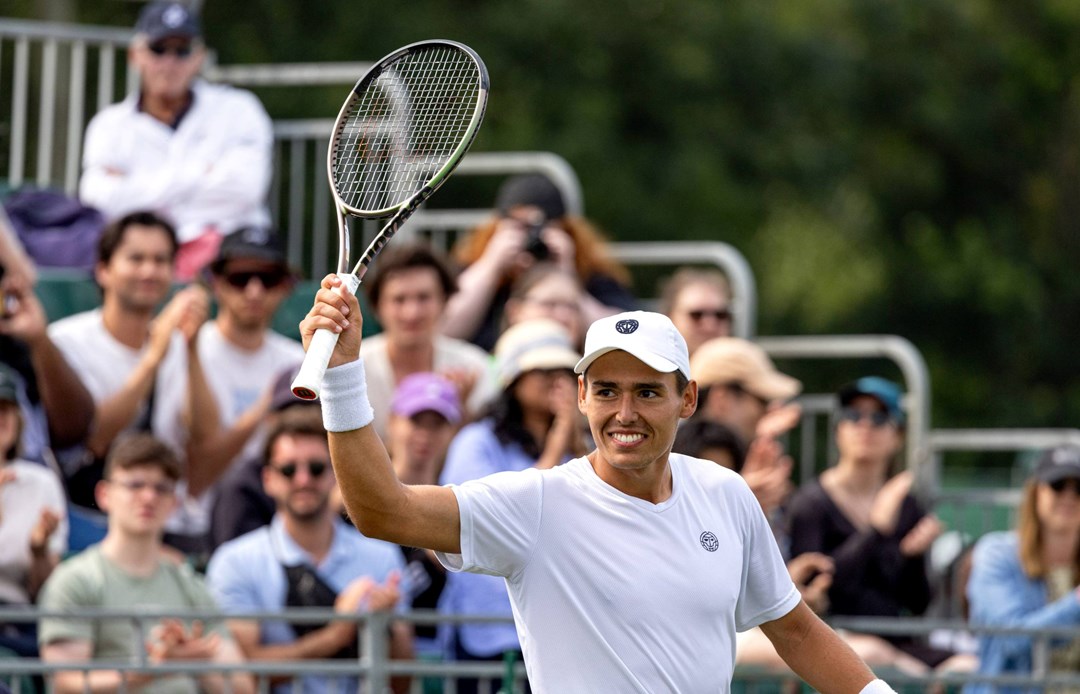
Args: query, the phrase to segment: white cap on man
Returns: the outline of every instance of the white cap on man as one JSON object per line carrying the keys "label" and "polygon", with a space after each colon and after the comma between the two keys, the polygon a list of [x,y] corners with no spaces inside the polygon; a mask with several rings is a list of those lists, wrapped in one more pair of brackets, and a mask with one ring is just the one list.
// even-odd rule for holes
{"label": "white cap on man", "polygon": [[619,350],[625,351],[659,372],[668,373],[679,371],[689,380],[690,376],[689,355],[685,340],[668,317],[660,313],[640,311],[622,313],[597,320],[589,328],[585,339],[584,356],[575,366],[574,372],[582,375],[597,358],[609,352]]}

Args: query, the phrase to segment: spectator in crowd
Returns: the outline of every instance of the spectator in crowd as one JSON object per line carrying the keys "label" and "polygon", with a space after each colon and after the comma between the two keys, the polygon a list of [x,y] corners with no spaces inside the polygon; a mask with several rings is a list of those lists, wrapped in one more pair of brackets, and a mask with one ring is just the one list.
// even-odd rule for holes
{"label": "spectator in crowd", "polygon": [[[20,437],[23,421],[18,401],[16,373],[0,364],[0,452],[4,453],[0,466],[0,605],[28,606],[34,602],[39,590],[67,548],[66,501],[60,481],[52,470],[42,465],[22,460],[19,455]],[[0,623],[0,647],[7,648],[22,656],[37,656],[36,624]]]}
{"label": "spectator in crowd", "polygon": [[515,280],[506,303],[505,316],[506,327],[521,322],[537,318],[548,318],[561,324],[570,334],[576,348],[583,344],[585,327],[581,309],[584,291],[576,274],[550,263],[536,264]]}
{"label": "spectator in crowd", "polygon": [[84,453],[76,463],[87,463],[77,470],[68,469],[68,489],[73,503],[91,507],[96,499],[90,497],[108,449],[120,432],[131,430],[150,431],[186,459],[185,474],[177,491],[179,503],[168,505],[177,509],[169,524],[170,541],[186,552],[200,549],[206,530],[206,516],[198,499],[221,472],[206,466],[200,452],[219,430],[217,406],[205,380],[196,347],[196,336],[208,313],[208,295],[195,285],[178,291],[158,314],[154,313],[170,292],[176,241],[172,225],[152,213],[140,212],[123,217],[107,227],[100,241],[95,277],[102,292],[102,307],[61,319],[50,326],[49,335],[95,399],[95,415]]}
{"label": "spectator in crowd", "polygon": [[[220,413],[222,429],[217,438],[204,447],[200,454],[205,467],[220,475],[243,460],[261,458],[266,419],[270,409],[275,375],[295,368],[303,359],[304,353],[301,344],[271,330],[274,315],[293,287],[295,280],[278,237],[267,228],[249,227],[230,234],[223,241],[217,257],[209,266],[213,293],[218,306],[217,317],[203,325],[197,339],[199,358]],[[200,497],[207,514],[213,503],[216,488]]]}
{"label": "spectator in crowd", "polygon": [[[873,376],[860,379],[840,389],[835,439],[839,458],[836,464],[802,486],[791,501],[788,511],[792,555],[816,551],[832,557],[835,566],[829,598],[832,615],[887,617],[922,614],[929,604],[931,593],[926,571],[927,550],[942,531],[940,522],[925,510],[911,492],[912,478],[910,471],[892,474],[904,440],[905,415],[901,407],[901,389],[895,382]],[[912,637],[886,637],[896,650],[892,664],[901,665],[913,658],[925,668],[952,668],[951,652],[932,647]]]}
{"label": "spectator in crowd", "polygon": [[22,411],[21,457],[36,462],[44,462],[48,448],[63,448],[81,444],[88,434],[94,415],[94,402],[92,396],[48,334],[46,312],[31,288],[21,283],[3,291],[3,305],[0,309],[0,363],[11,368],[15,378],[18,403]]}
{"label": "spectator in crowd", "polygon": [[[208,583],[221,608],[228,614],[308,607],[332,608],[340,614],[353,615],[372,610],[390,610],[400,603],[399,581],[403,564],[400,552],[391,544],[366,538],[339,518],[336,505],[330,501],[336,485],[326,437],[318,411],[307,408],[284,412],[268,435],[262,482],[277,506],[271,524],[223,544],[212,556],[207,573]],[[245,656],[252,661],[358,658],[357,623],[341,619],[324,624],[295,624],[234,618],[227,623]],[[300,687],[305,694],[360,691],[355,677],[301,676]],[[411,658],[411,629],[407,624],[393,623],[390,657]],[[290,682],[282,682],[276,692],[294,691]]]}
{"label": "spectator in crowd", "polygon": [[260,102],[251,93],[197,79],[206,55],[199,20],[186,3],[153,1],[140,14],[128,55],[129,65],[139,77],[139,91],[95,115],[86,131],[80,192],[81,201],[99,208],[110,222],[137,210],[154,210],[177,227],[180,244],[176,259],[177,279],[188,280],[215,255],[222,236],[245,226],[268,226],[270,219],[266,201],[272,170],[272,125]]}
{"label": "spectator in crowd", "polygon": [[[364,283],[369,300],[383,332],[363,340],[363,358],[371,366],[372,376],[368,385],[372,398],[379,402],[390,403],[397,385],[404,377],[417,372],[437,372],[453,380],[459,387],[467,415],[476,415],[495,396],[496,388],[490,369],[488,354],[474,345],[438,333],[438,325],[449,299],[456,292],[456,284],[445,264],[429,246],[416,243],[388,247],[382,254]],[[376,415],[375,427],[382,437],[387,435],[388,416],[385,409]]]}
{"label": "spectator in crowd", "polygon": [[[387,448],[397,476],[404,484],[438,485],[448,447],[462,419],[461,405],[456,388],[450,381],[435,373],[416,373],[403,379],[396,390],[390,406],[391,412]],[[407,602],[412,609],[436,609],[446,583],[446,572],[428,549],[401,547],[406,563]],[[432,658],[441,657],[441,645],[437,637],[437,625],[417,624],[414,628],[414,650],[419,657]]]}
{"label": "spectator in crowd", "polygon": [[[440,483],[456,485],[501,471],[552,468],[584,452],[581,430],[581,415],[578,410],[576,381],[572,370],[580,355],[572,346],[570,336],[561,325],[547,319],[538,319],[513,325],[501,336],[495,348],[495,358],[503,391],[492,407],[490,415],[461,429],[450,445]],[[496,576],[458,572],[449,575],[441,609],[452,614],[476,615],[511,614],[511,606],[504,580]],[[506,652],[521,650],[513,624],[485,623],[464,623],[457,626],[454,641],[454,657],[460,660],[500,660]],[[459,682],[459,692],[475,692],[476,681]]]}
{"label": "spectator in crowd", "polygon": [[442,324],[444,334],[468,340],[487,350],[492,350],[502,324],[502,315],[513,281],[524,271],[539,261],[550,261],[567,271],[576,274],[585,289],[581,306],[585,324],[604,316],[635,307],[636,301],[628,290],[629,276],[625,269],[612,259],[598,231],[585,219],[568,213],[562,195],[550,180],[541,175],[523,175],[509,178],[498,191],[496,202],[497,216],[473,231],[455,250],[456,260],[463,268],[458,278],[460,290],[448,302]]}
{"label": "spectator in crowd", "polygon": [[731,290],[726,277],[718,270],[703,268],[686,267],[678,270],[664,283],[661,292],[660,312],[668,315],[686,341],[691,357],[702,344],[714,338],[732,336]]}
{"label": "spectator in crowd", "polygon": [[704,418],[692,419],[680,425],[671,451],[701,459],[709,460],[734,471],[741,473],[746,457],[746,445],[738,434],[725,425]]}
{"label": "spectator in crowd", "polygon": [[[972,626],[1022,628],[1073,627],[1080,625],[1080,453],[1077,447],[1058,447],[1045,452],[1024,487],[1015,530],[985,534],[975,546],[967,592]],[[983,634],[978,636],[979,675],[1032,675],[1034,660],[1033,638],[1020,634]],[[1051,673],[1075,673],[1080,667],[1080,644],[1076,638],[1054,638],[1050,644],[1049,666]],[[1026,687],[1005,687],[979,683],[966,685],[964,694],[1000,693],[1011,694],[1034,691]],[[1068,688],[1053,688],[1053,691],[1072,691]]]}
{"label": "spectator in crowd", "polygon": [[[245,457],[238,463],[232,466],[219,482],[211,510],[210,533],[209,537],[211,548],[215,549],[223,543],[269,524],[276,511],[276,503],[266,492],[263,485],[263,470],[265,463],[265,441],[255,457]],[[274,427],[276,422],[284,413],[295,409],[316,408],[319,402],[298,399],[292,394],[291,386],[299,367],[293,367],[280,372],[271,389],[271,398],[265,424],[268,431]]]}
{"label": "spectator in crowd", "polygon": [[752,490],[770,521],[785,557],[794,556],[787,552],[787,540],[779,510],[791,492],[790,478],[793,461],[785,454],[779,438],[797,424],[802,410],[796,405],[785,402],[802,391],[800,381],[778,371],[762,348],[750,341],[734,337],[720,337],[704,342],[690,359],[691,372],[699,387],[699,408],[694,418],[712,421],[729,427],[739,435],[747,446],[747,455],[740,473]]}
{"label": "spectator in crowd", "polygon": [[[110,450],[103,479],[95,489],[100,506],[108,515],[108,533],[102,542],[61,563],[45,584],[39,602],[43,610],[54,612],[95,608],[129,611],[135,606],[152,606],[161,610],[213,610],[215,605],[201,580],[186,566],[164,558],[162,540],[164,526],[176,503],[176,485],[180,478],[180,463],[171,447],[144,432],[127,435]],[[152,665],[201,661],[222,665],[242,665],[243,659],[222,622],[163,619],[146,634],[129,616],[96,620],[49,616],[39,621],[39,638],[42,659],[47,663],[91,664],[98,659],[137,665],[145,660]],[[197,676],[123,672],[119,669],[77,669],[56,672],[52,684],[58,694],[78,694],[85,691],[193,692],[197,691],[246,693],[255,691],[251,677],[238,671],[230,674],[208,673]]]}

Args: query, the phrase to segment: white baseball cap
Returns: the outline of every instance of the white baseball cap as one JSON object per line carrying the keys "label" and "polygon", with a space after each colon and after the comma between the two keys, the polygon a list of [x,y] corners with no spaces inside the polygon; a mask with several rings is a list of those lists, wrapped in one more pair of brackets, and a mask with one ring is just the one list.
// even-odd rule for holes
{"label": "white baseball cap", "polygon": [[597,320],[589,328],[585,340],[584,357],[575,365],[574,372],[582,375],[597,358],[609,352],[619,350],[625,351],[659,372],[668,373],[678,371],[690,380],[689,354],[685,340],[668,317],[659,313],[640,311],[622,313]]}

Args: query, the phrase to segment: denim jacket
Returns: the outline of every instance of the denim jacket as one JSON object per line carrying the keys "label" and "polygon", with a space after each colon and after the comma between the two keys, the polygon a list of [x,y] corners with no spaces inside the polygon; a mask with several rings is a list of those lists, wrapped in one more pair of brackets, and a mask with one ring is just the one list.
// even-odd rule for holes
{"label": "denim jacket", "polygon": [[[972,625],[1033,628],[1080,625],[1080,604],[1075,591],[1049,604],[1046,581],[1030,578],[1024,573],[1019,556],[1019,538],[1015,532],[990,533],[980,539],[974,550],[971,576],[967,586],[967,594],[971,610],[970,619]],[[979,637],[978,655],[980,660],[979,674],[989,675],[1010,674],[1029,674],[1032,670],[1032,639],[1026,636],[984,634]],[[1000,694],[1016,694],[1043,691],[1039,688],[1004,687],[996,688],[987,684],[970,684],[963,689],[964,694],[978,694],[993,692]]]}

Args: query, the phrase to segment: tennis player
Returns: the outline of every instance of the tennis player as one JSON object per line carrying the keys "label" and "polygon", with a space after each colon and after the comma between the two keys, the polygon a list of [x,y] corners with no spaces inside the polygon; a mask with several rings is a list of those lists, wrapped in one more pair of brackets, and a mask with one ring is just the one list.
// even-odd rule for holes
{"label": "tennis player", "polygon": [[362,319],[356,299],[333,274],[324,278],[313,307],[300,325],[305,348],[318,327],[340,334],[323,383],[322,407],[334,465],[349,514],[363,534],[404,545],[431,548],[449,570],[496,574],[506,579],[531,686],[538,692],[675,692],[730,691],[737,632],[760,625],[794,673],[825,694],[877,694],[892,691],[803,603],[784,566],[766,520],[749,489],[736,473],[711,463],[670,452],[679,420],[691,416],[697,405],[697,384],[690,380],[687,345],[666,315],[634,311],[597,320],[587,332],[584,358],[577,364],[579,407],[587,417],[597,449],[590,454],[549,470],[500,473],[456,486],[407,486],[397,480],[385,449],[371,425],[373,415],[359,353]]}

